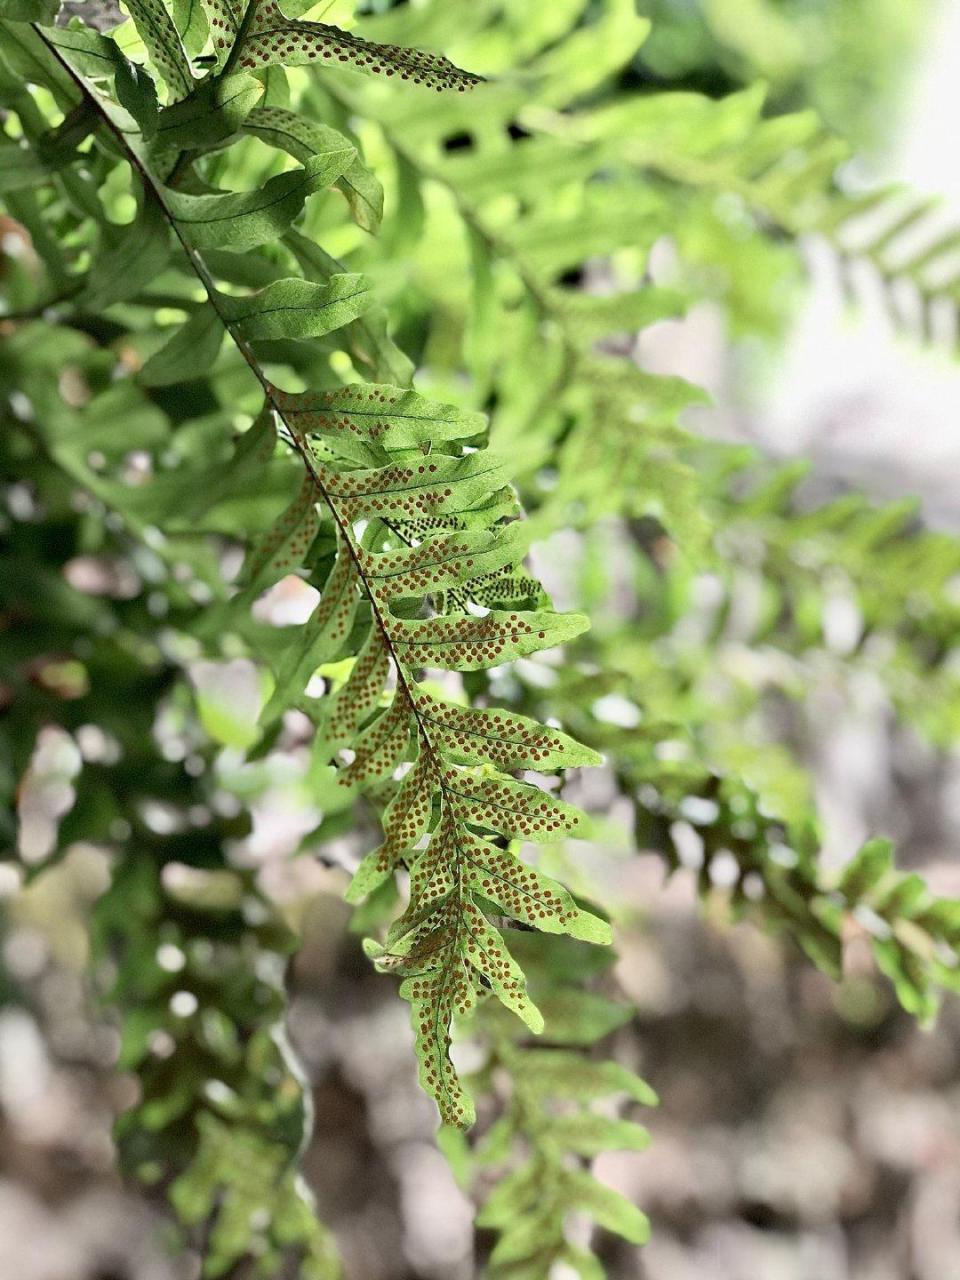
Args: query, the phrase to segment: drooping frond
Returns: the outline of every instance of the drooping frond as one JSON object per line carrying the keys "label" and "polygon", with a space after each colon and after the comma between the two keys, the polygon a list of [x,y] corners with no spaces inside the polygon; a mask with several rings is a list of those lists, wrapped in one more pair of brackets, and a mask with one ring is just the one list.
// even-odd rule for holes
{"label": "drooping frond", "polygon": [[[482,421],[399,389],[373,385],[323,396],[270,393],[277,412],[307,458],[312,480],[335,525],[335,553],[315,615],[278,660],[278,688],[266,712],[274,716],[293,700],[318,721],[316,751],[331,758],[348,748],[354,755],[342,774],[345,783],[366,787],[386,784],[394,793],[385,812],[385,843],[359,869],[350,896],[364,897],[400,866],[410,868],[410,902],[384,941],[369,948],[381,968],[404,976],[401,992],[412,1001],[423,1085],[434,1094],[447,1123],[466,1124],[473,1114],[449,1061],[449,1026],[455,1014],[466,1014],[490,988],[537,1030],[540,1021],[488,915],[507,915],[543,930],[607,941],[604,924],[579,909],[562,887],[519,860],[498,838],[528,839],[576,828],[577,812],[507,775],[516,769],[550,770],[586,763],[595,757],[563,735],[519,715],[459,705],[435,694],[418,678],[421,670],[475,670],[559,644],[583,630],[584,620],[543,610],[430,613],[430,597],[458,589],[469,595],[472,581],[519,563],[522,545],[504,519],[515,505],[503,483],[504,468],[484,450],[462,451],[482,430]],[[357,654],[343,685],[316,703],[304,695],[305,676],[348,651]],[[338,456],[335,465],[318,461],[311,439]],[[399,765],[410,766],[399,783],[390,781]]]}

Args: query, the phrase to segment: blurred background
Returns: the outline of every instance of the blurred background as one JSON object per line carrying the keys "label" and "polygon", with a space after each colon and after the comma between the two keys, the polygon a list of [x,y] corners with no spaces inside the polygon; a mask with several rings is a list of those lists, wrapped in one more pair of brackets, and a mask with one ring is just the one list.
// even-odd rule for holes
{"label": "blurred background", "polygon": [[[682,869],[666,880],[662,858],[627,854],[612,813],[610,845],[590,849],[591,873],[632,908],[622,929],[616,980],[636,1009],[615,1046],[660,1092],[649,1154],[600,1158],[604,1177],[644,1207],[653,1221],[653,1241],[640,1252],[611,1240],[601,1250],[614,1280],[956,1280],[960,1275],[960,1009],[949,1001],[933,1030],[918,1030],[868,963],[833,985],[792,948],[750,926],[716,920],[698,904],[694,872]],[[406,1009],[364,960],[341,893],[363,838],[288,858],[318,819],[305,776],[306,746],[293,741],[253,775],[228,757],[223,770],[256,795],[253,832],[239,854],[303,934],[292,968],[290,1035],[311,1082],[317,1128],[303,1166],[323,1217],[337,1235],[351,1280],[469,1280],[490,1243],[471,1229],[471,1208],[433,1142],[434,1110],[415,1085]],[[0,1277],[21,1280],[187,1280],[196,1261],[168,1259],[164,1222],[152,1205],[118,1185],[109,1131],[130,1098],[130,1085],[114,1072],[118,1034],[85,983],[87,914],[106,881],[106,857],[82,844],[26,889],[10,866],[0,867]],[[644,363],[708,387],[715,403],[689,419],[705,435],[757,444],[778,458],[809,458],[815,492],[823,499],[853,486],[884,500],[915,495],[932,528],[959,529],[960,365],[944,347],[915,341],[864,281],[854,308],[830,254],[811,242],[785,314],[762,340],[741,333],[711,304],[644,332]],[[761,79],[770,86],[769,114],[811,106],[856,149],[851,182],[902,181],[960,211],[960,7],[936,0],[639,0],[655,27],[632,74],[636,83],[725,94]],[[864,837],[880,830],[897,836],[899,865],[923,870],[937,891],[960,897],[960,756],[932,748],[896,721],[882,689],[866,680],[853,699],[837,696],[827,668],[805,705],[801,752],[812,771],[826,835],[824,857],[840,865]],[[31,785],[20,801],[21,857],[39,862],[69,801],[78,746],[53,728],[37,744]],[[549,586],[572,592],[554,558],[544,551],[540,567]],[[585,785],[584,804],[603,810],[603,779]],[[250,676],[239,663],[229,688],[235,706]],[[167,731],[175,760],[177,725]]]}

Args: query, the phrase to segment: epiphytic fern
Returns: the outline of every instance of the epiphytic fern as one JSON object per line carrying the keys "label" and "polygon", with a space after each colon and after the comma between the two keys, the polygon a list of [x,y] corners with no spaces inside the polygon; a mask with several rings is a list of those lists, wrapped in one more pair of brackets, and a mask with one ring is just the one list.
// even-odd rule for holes
{"label": "epiphytic fern", "polygon": [[[380,385],[319,394],[271,393],[273,404],[308,466],[309,475],[333,522],[334,553],[317,610],[278,667],[280,678],[267,712],[277,714],[294,698],[318,720],[314,751],[332,758],[347,748],[354,754],[341,776],[345,784],[394,790],[384,815],[385,845],[367,859],[353,883],[354,898],[370,892],[401,864],[410,866],[410,903],[382,946],[370,947],[380,966],[406,976],[402,991],[413,1003],[423,1085],[437,1097],[444,1120],[463,1124],[472,1114],[448,1058],[449,1028],[454,1013],[465,1014],[490,987],[536,1029],[539,1018],[525,995],[521,976],[485,915],[503,913],[548,931],[606,940],[606,927],[578,909],[565,891],[490,839],[545,838],[576,827],[577,812],[505,774],[523,768],[545,771],[591,761],[592,755],[561,734],[522,717],[443,700],[418,680],[420,669],[472,671],[553,646],[583,630],[584,620],[551,612],[495,609],[427,616],[423,605],[431,594],[460,589],[518,563],[523,551],[508,517],[514,508],[501,465],[484,450],[463,450],[482,430],[483,422],[399,389]],[[346,652],[357,656],[343,684],[314,706],[303,695],[305,676]],[[398,765],[411,766],[399,784],[390,782]]]}
{"label": "epiphytic fern", "polygon": [[[331,378],[327,334],[343,334],[336,351],[375,376],[409,377],[409,369],[388,337],[365,278],[342,267],[294,228],[311,194],[338,185],[363,227],[377,225],[380,193],[346,136],[266,102],[256,71],[278,61],[345,60],[435,87],[463,88],[477,81],[437,57],[363,43],[328,27],[289,23],[271,6],[208,6],[209,21],[224,55],[220,72],[195,80],[189,21],[182,41],[162,4],[134,4],[130,10],[144,49],[166,84],[166,106],[153,81],[110,39],[74,22],[63,29],[9,22],[4,27],[5,89],[47,182],[38,201],[24,195],[11,206],[40,245],[50,217],[75,227],[76,251],[65,262],[53,254],[37,312],[49,304],[82,328],[95,313],[112,312],[135,343],[147,338],[139,382],[159,396],[222,361],[253,418],[228,466],[198,450],[187,465],[160,453],[164,433],[149,415],[139,444],[157,451],[151,484],[133,487],[122,479],[117,443],[103,419],[104,389],[79,434],[51,388],[27,382],[41,413],[70,420],[64,458],[75,476],[138,533],[160,528],[162,539],[238,527],[232,512],[257,475],[268,503],[285,490],[291,500],[256,537],[261,494],[239,591],[231,602],[219,591],[198,631],[213,643],[225,631],[246,638],[274,670],[274,688],[262,717],[265,734],[295,704],[316,720],[315,755],[339,762],[343,782],[385,802],[385,843],[354,879],[353,897],[370,891],[399,867],[410,868],[410,901],[381,945],[370,948],[380,967],[401,973],[414,1013],[422,1080],[450,1123],[467,1124],[473,1112],[449,1060],[450,1022],[491,991],[536,1030],[542,1022],[493,920],[511,917],[542,930],[607,942],[609,928],[514,852],[514,841],[546,839],[578,827],[577,811],[512,774],[591,762],[596,757],[558,731],[519,715],[463,704],[455,686],[441,692],[424,671],[470,672],[555,646],[583,630],[584,619],[554,613],[522,565],[527,543],[503,463],[485,449],[485,420],[424,398],[405,386]],[[316,611],[289,645],[251,624],[249,602],[280,576],[304,565],[322,593]],[[222,1193],[228,1219],[246,1194],[228,1175],[214,1118],[200,1122],[195,1168],[178,1182],[183,1215],[212,1213]],[[224,191],[216,180],[221,152],[246,137],[295,156],[302,166],[271,172],[254,191]],[[98,188],[117,181],[118,159],[133,169],[136,212],[126,227],[111,222]],[[74,125],[51,148],[44,120],[21,90],[20,76],[50,93]],[[159,280],[167,306],[186,318],[160,337],[137,318]],[[312,674],[336,661],[340,676],[318,701],[306,694]],[[278,365],[319,386],[315,392],[280,391]],[[24,144],[11,146],[9,186],[19,193]],[[300,465],[276,453],[278,433]],[[221,355],[224,332],[233,350]]]}
{"label": "epiphytic fern", "polygon": [[[549,847],[529,866],[517,848],[579,832],[578,810],[524,777],[597,758],[554,728],[562,720],[609,757],[613,778],[673,862],[672,828],[694,814],[702,828],[704,886],[732,853],[734,907],[765,895],[764,918],[786,926],[819,962],[835,970],[849,917],[872,929],[876,955],[911,1008],[928,1015],[936,986],[955,984],[956,910],[890,869],[886,846],[872,843],[842,881],[820,874],[810,829],[717,751],[716,738],[749,700],[705,708],[703,665],[669,634],[689,579],[669,573],[672,534],[700,565],[712,565],[710,526],[733,523],[701,500],[705,469],[677,421],[699,392],[636,367],[635,330],[680,314],[695,296],[722,297],[740,327],[759,327],[776,308],[766,269],[794,260],[782,236],[826,224],[838,147],[809,114],[766,120],[759,91],[727,98],[626,93],[620,80],[646,30],[632,2],[405,6],[362,22],[359,34],[301,20],[305,5],[130,1],[132,21],[106,37],[78,23],[51,27],[55,3],[2,0],[0,185],[13,230],[30,248],[5,264],[4,422],[25,473],[47,463],[57,474],[78,546],[100,522],[129,548],[143,579],[143,600],[97,608],[42,577],[43,646],[95,632],[95,654],[17,664],[12,737],[29,742],[51,709],[78,735],[85,717],[123,729],[124,707],[89,712],[84,680],[109,702],[112,661],[127,675],[141,737],[172,709],[233,750],[265,755],[304,714],[313,725],[311,780],[322,799],[321,841],[360,793],[383,813],[384,843],[361,862],[349,892],[378,936],[367,949],[412,1003],[422,1080],[452,1127],[471,1120],[471,1091],[505,1109],[479,1154],[512,1173],[480,1219],[499,1233],[492,1273],[543,1278],[559,1263],[594,1277],[599,1263],[567,1235],[575,1210],[639,1243],[646,1222],[578,1163],[611,1146],[640,1147],[643,1133],[590,1104],[604,1091],[652,1100],[637,1076],[579,1053],[626,1016],[576,981],[592,966],[575,940],[606,941],[610,926],[548,875],[565,856]],[[281,937],[250,874],[231,865],[229,820],[199,837],[218,800],[212,753],[179,741],[106,772],[83,765],[60,842],[91,833],[113,845],[118,864],[101,912],[103,952],[119,954],[126,1062],[139,1072],[144,1098],[120,1126],[133,1165],[169,1184],[184,1222],[207,1238],[207,1273],[237,1268],[326,1276],[334,1265],[293,1170],[306,1108],[277,1034]],[[532,534],[611,513],[628,521],[661,588],[559,671],[524,658],[579,635],[583,620],[555,613],[524,559]],[[189,661],[253,654],[265,679],[259,723],[190,693]],[[289,629],[265,625],[258,607],[264,592],[294,573],[319,593],[310,619]],[[383,81],[465,91],[480,80],[439,56],[402,48],[410,37],[492,73],[479,105],[454,93],[438,103]],[[489,1057],[462,1087],[449,1058],[450,1022],[477,1006],[470,1029]],[[177,830],[116,836],[109,819],[160,796]],[[682,263],[675,287],[651,287],[649,252],[666,235]],[[535,515],[524,521],[482,410]],[[375,298],[389,301],[398,338],[422,370],[420,390]],[[642,722],[621,732],[603,714],[607,696]],[[671,756],[680,733],[666,706],[690,731],[690,755]],[[12,745],[3,784],[23,773],[22,746]],[[905,637],[920,652],[941,622]],[[586,555],[609,561],[602,526]],[[387,179],[387,196],[361,156],[361,145]],[[381,72],[366,89],[349,70]]]}

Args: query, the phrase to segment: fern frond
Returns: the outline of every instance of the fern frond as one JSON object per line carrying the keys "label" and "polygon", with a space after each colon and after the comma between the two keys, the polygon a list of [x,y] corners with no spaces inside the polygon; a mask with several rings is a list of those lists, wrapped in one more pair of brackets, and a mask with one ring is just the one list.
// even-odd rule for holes
{"label": "fern frond", "polygon": [[[316,460],[304,436],[311,472],[336,524],[338,551],[317,614],[341,619],[324,654],[311,642],[308,666],[337,656],[360,590],[371,605],[368,631],[346,683],[319,709],[318,750],[329,755],[348,747],[356,753],[342,775],[348,784],[366,786],[384,781],[413,752],[415,760],[385,818],[387,845],[367,860],[354,883],[352,897],[371,891],[403,861],[411,867],[410,903],[385,940],[369,949],[381,967],[406,977],[400,991],[412,1001],[423,1085],[435,1095],[446,1123],[468,1124],[473,1114],[448,1058],[449,1028],[454,1015],[465,1015],[488,988],[536,1026],[536,1016],[523,995],[522,977],[508,961],[483,911],[492,907],[541,929],[608,941],[605,926],[577,908],[564,889],[476,834],[486,828],[499,833],[505,823],[462,797],[470,794],[472,768],[547,770],[590,762],[594,757],[565,737],[523,717],[443,702],[418,684],[417,670],[426,667],[466,670],[488,667],[553,645],[583,630],[583,620],[543,612],[406,618],[397,615],[403,602],[458,585],[517,554],[514,540],[499,548],[495,527],[503,508],[494,499],[503,479],[502,467],[482,451],[454,456],[430,451],[417,464],[337,470]],[[366,452],[409,449],[428,422],[456,421],[456,412],[395,389],[380,387],[341,395],[342,418],[333,404],[281,395],[274,403],[289,429],[314,428],[325,439],[347,430],[347,456],[355,455],[358,435]],[[563,814],[536,790],[501,780],[501,796],[510,798],[519,815],[509,835],[521,838],[551,813],[556,824]],[[449,534],[413,545],[398,542],[390,524],[425,520]],[[396,675],[396,690],[380,705],[391,669]],[[301,640],[292,667],[304,673]],[[462,429],[473,438],[477,425],[468,415]],[[354,527],[366,525],[361,543]]]}
{"label": "fern frond", "polygon": [[[597,759],[557,730],[494,709],[462,707],[437,697],[422,680],[422,670],[475,671],[554,646],[584,630],[585,620],[540,609],[429,614],[430,597],[468,589],[476,576],[491,590],[491,575],[509,569],[508,582],[521,576],[521,541],[510,526],[519,511],[502,462],[483,448],[483,419],[423,399],[405,388],[376,385],[291,395],[269,381],[257,352],[263,342],[314,337],[355,321],[367,306],[369,289],[357,274],[331,275],[323,284],[282,277],[251,293],[226,292],[203,255],[211,250],[247,250],[283,237],[311,194],[344,176],[356,155],[350,144],[312,156],[250,193],[187,193],[155,177],[64,52],[53,50],[142,179],[145,210],[162,213],[208,299],[197,316],[212,308],[263,390],[264,406],[253,435],[269,444],[276,424],[305,467],[303,482],[275,531],[248,559],[245,594],[291,566],[329,521],[334,545],[317,611],[294,642],[276,661],[277,686],[265,714],[269,723],[294,701],[318,723],[315,751],[334,757],[348,748],[354,755],[342,775],[350,787],[389,789],[398,766],[411,763],[420,789],[415,811],[428,815],[416,847],[399,839],[405,824],[392,825],[394,850],[380,879],[401,859],[411,868],[409,905],[375,953],[381,966],[406,977],[401,989],[413,1005],[423,1080],[449,1123],[468,1124],[472,1111],[449,1060],[450,1024],[490,989],[535,1027],[539,1020],[487,914],[509,915],[543,930],[608,942],[607,926],[579,908],[562,887],[483,838],[485,828],[501,840],[502,818],[486,825],[477,795],[467,804],[474,769],[496,778],[518,812],[516,838],[545,819],[574,826],[576,819],[500,774],[519,769],[548,771]],[[318,665],[347,655],[354,659],[344,685],[313,706],[303,690]],[[233,53],[261,30],[262,11],[247,10]],[[161,352],[161,377],[179,365]],[[206,318],[186,321],[206,331]]]}

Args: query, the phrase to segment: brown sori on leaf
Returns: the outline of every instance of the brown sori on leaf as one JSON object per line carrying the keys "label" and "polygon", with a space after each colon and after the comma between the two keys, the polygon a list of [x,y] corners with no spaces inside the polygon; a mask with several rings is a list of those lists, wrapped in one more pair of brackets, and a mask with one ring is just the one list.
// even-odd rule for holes
{"label": "brown sori on leaf", "polygon": [[232,57],[237,67],[253,70],[272,65],[340,65],[437,90],[464,92],[482,82],[483,77],[460,69],[443,56],[425,51],[369,42],[354,34],[324,23],[306,22],[287,18],[274,0],[249,0],[250,8],[235,0],[205,0],[216,47],[223,55],[230,52],[238,38],[241,44]]}

